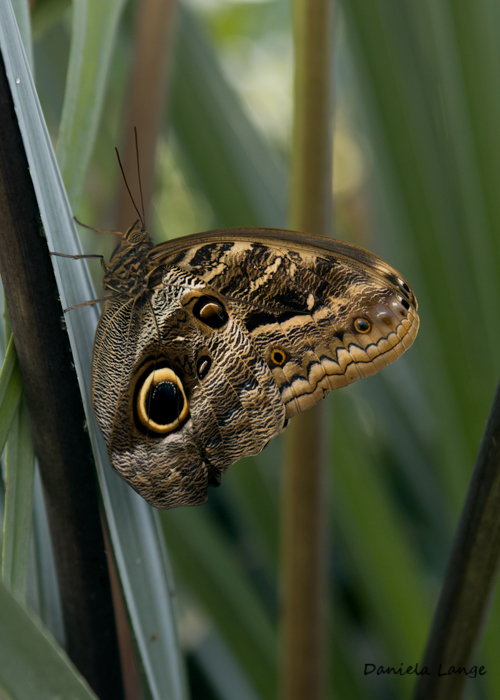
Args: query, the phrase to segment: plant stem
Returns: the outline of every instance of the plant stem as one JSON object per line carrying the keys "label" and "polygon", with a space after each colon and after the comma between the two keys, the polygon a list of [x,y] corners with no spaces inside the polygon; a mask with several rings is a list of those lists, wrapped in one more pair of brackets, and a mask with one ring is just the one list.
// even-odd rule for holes
{"label": "plant stem", "polygon": [[[322,431],[323,411],[317,406],[295,418],[289,432],[283,481],[282,538],[282,611],[282,658],[280,683],[282,700],[316,700],[322,697],[325,683],[324,625],[326,616],[325,556],[324,449]],[[329,236],[332,228],[332,133],[333,126],[332,101],[333,0],[294,0],[295,61],[294,125],[290,224],[291,228]]]}
{"label": "plant stem", "polygon": [[500,520],[498,516],[500,504],[500,384],[497,388],[480,446],[462,514],[457,529],[440,597],[437,606],[422,666],[428,666],[431,675],[419,675],[414,696],[415,700],[460,700],[465,694],[467,677],[464,673],[447,674],[450,667],[464,667],[469,670],[474,664],[474,657],[481,639],[484,625],[498,579],[500,563]]}
{"label": "plant stem", "polygon": [[294,97],[294,130],[293,135],[290,225],[304,231],[325,235],[332,235],[332,153],[333,131],[333,0],[294,0],[295,68]]}
{"label": "plant stem", "polygon": [[[143,198],[146,214],[146,222],[153,192],[158,136],[161,128],[171,68],[171,59],[173,55],[173,31],[175,0],[142,0],[138,3],[135,27],[135,41],[127,101],[127,116],[124,127],[122,160],[126,177],[132,179],[132,191],[136,193],[136,154],[134,128],[137,128]],[[119,200],[117,230],[125,231],[137,217],[136,213],[126,189],[122,184]],[[140,210],[140,201],[135,201]]]}

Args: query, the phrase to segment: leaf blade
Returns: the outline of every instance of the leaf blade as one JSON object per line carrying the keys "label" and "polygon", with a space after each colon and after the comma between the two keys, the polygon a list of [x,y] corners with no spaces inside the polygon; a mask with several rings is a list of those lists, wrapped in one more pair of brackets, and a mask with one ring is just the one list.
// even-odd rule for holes
{"label": "leaf blade", "polygon": [[75,669],[67,657],[57,644],[35,619],[28,614],[0,581],[0,684],[17,700],[29,700],[35,697],[39,700],[52,700],[56,697],[70,698],[74,700],[97,700],[96,696]]}
{"label": "leaf blade", "polygon": [[2,551],[2,579],[9,589],[20,599],[24,599],[26,593],[32,524],[35,459],[28,412],[25,400],[22,399],[17,413],[13,421],[7,444],[6,459],[6,492],[4,522],[4,535]]}
{"label": "leaf blade", "polygon": [[22,393],[22,385],[19,365],[15,348],[13,337],[11,336],[3,364],[0,373],[0,454],[3,452],[9,431],[20,402]]}

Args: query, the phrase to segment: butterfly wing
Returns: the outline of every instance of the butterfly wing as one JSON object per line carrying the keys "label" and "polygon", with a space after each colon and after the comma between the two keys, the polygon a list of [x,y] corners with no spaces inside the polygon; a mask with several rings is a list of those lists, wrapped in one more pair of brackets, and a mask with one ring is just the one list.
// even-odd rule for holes
{"label": "butterfly wing", "polygon": [[361,248],[338,240],[288,231],[268,229],[234,229],[227,231],[215,231],[176,240],[155,248],[152,254],[200,277],[229,301],[255,346],[270,368],[289,417],[312,406],[330,390],[344,386],[360,377],[369,376],[396,359],[412,344],[418,329],[417,302],[408,284],[396,270],[376,256]]}
{"label": "butterfly wing", "polygon": [[238,459],[258,452],[285,427],[288,418],[313,405],[331,390],[373,373],[401,355],[412,342],[418,329],[417,302],[407,283],[391,266],[366,251],[339,241],[285,231],[254,229],[235,229],[194,235],[156,246],[148,253],[148,284],[152,292],[124,301],[118,298],[106,302],[96,337],[93,370],[93,405],[107,445],[112,465],[149,503],[164,508],[205,502],[208,484],[218,484],[222,473]]}

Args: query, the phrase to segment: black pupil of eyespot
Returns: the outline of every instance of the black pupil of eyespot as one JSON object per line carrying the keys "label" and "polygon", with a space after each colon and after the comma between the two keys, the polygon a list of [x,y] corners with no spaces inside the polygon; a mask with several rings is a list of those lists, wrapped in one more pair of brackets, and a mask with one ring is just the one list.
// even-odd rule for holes
{"label": "black pupil of eyespot", "polygon": [[181,413],[184,405],[184,398],[175,383],[168,381],[162,381],[150,388],[146,401],[146,406],[149,419],[159,425],[168,425],[174,422]]}
{"label": "black pupil of eyespot", "polygon": [[274,361],[278,364],[282,364],[284,360],[284,358],[283,353],[282,353],[279,351],[275,351],[273,355],[273,357]]}
{"label": "black pupil of eyespot", "polygon": [[227,312],[219,301],[208,296],[201,296],[194,306],[193,311],[194,316],[212,329],[220,329],[227,323],[228,319]]}
{"label": "black pupil of eyespot", "polygon": [[206,356],[202,356],[198,361],[197,366],[197,372],[199,379],[203,379],[207,374],[210,368],[212,363],[211,358]]}
{"label": "black pupil of eyespot", "polygon": [[357,329],[358,330],[362,332],[364,331],[368,331],[370,326],[368,322],[366,320],[362,319],[358,319],[355,324]]}

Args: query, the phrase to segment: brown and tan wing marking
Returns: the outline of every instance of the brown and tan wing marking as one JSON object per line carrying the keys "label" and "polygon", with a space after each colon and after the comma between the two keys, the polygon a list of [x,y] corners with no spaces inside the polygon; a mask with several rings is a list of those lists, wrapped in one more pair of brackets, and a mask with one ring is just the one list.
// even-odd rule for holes
{"label": "brown and tan wing marking", "polygon": [[222,234],[216,231],[201,235],[196,246],[196,236],[191,237],[189,249],[182,249],[182,239],[154,249],[154,255],[198,276],[230,302],[231,307],[246,329],[260,354],[266,359],[285,405],[287,418],[310,407],[331,390],[344,386],[361,377],[369,376],[396,359],[412,344],[418,329],[417,302],[409,286],[396,270],[373,254],[340,241],[274,230],[258,231],[250,235],[248,230],[232,230]]}

